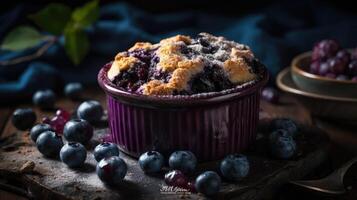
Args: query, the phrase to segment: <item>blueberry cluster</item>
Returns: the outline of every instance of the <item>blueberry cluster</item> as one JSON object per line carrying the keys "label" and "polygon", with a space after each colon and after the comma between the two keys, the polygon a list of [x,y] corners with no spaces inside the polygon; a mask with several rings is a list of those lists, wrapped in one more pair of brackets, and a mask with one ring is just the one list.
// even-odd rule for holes
{"label": "blueberry cluster", "polygon": [[269,141],[270,151],[273,156],[280,159],[288,159],[294,156],[296,152],[297,147],[294,137],[295,139],[298,133],[298,129],[296,123],[290,119],[282,118],[280,119],[276,119],[272,121],[271,125],[271,129],[272,131],[269,136]]}
{"label": "blueberry cluster", "polygon": [[[202,173],[194,180],[190,180],[187,175],[192,175],[196,168],[197,164],[197,160],[194,154],[189,151],[175,151],[169,156],[168,163],[171,170],[165,174],[164,180],[167,185],[186,189],[191,192],[195,192],[197,191],[207,196],[211,196],[219,192],[221,184],[221,178],[215,171],[207,171]],[[248,175],[249,171],[249,162],[246,156],[239,154],[234,155],[229,155],[225,158],[224,158],[220,164],[219,170],[221,174],[225,179],[233,181],[239,181]],[[160,172],[164,164],[164,158],[158,151],[148,151],[141,155],[139,159],[139,165],[144,172],[149,174],[152,173],[156,173]]]}
{"label": "blueberry cluster", "polygon": [[313,47],[312,58],[310,66],[310,71],[311,73],[330,78],[340,80],[346,80],[357,81],[357,49],[353,49],[352,53],[345,49],[341,48],[337,41],[333,40],[322,40]]}

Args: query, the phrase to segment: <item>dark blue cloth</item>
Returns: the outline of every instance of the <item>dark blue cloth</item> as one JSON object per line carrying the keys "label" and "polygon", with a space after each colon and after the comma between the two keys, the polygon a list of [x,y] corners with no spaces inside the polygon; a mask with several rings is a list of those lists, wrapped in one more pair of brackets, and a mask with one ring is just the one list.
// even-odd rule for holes
{"label": "dark blue cloth", "polygon": [[[90,52],[83,62],[78,66],[73,66],[65,54],[63,47],[63,39],[61,39],[41,57],[32,61],[9,66],[0,66],[0,99],[1,103],[29,99],[35,90],[42,88],[52,88],[60,90],[66,82],[77,81],[87,84],[96,84],[96,76],[99,70],[103,65],[114,57],[116,53],[126,49],[138,41],[147,41],[156,42],[163,38],[177,34],[183,34],[194,35],[200,32],[206,32],[224,36],[232,40],[249,45],[253,50],[258,58],[267,66],[274,77],[281,68],[288,66],[293,56],[304,51],[309,50],[316,41],[326,38],[333,38],[338,40],[343,47],[357,46],[357,15],[342,12],[323,2],[297,1],[292,1],[281,4],[276,4],[244,16],[236,17],[193,11],[185,11],[172,13],[156,14],[149,13],[124,3],[110,4],[101,8],[101,18],[88,32],[90,36],[91,46]],[[19,6],[13,10],[0,16],[0,37],[4,36],[9,27],[23,16],[22,11],[23,7]],[[34,52],[36,48],[20,52],[8,52],[0,51],[0,61],[8,60]]]}

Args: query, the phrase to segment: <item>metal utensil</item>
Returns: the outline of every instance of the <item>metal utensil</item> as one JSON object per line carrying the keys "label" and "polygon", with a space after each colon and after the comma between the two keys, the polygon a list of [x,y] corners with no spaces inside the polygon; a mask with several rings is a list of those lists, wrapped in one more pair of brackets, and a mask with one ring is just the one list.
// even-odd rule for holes
{"label": "metal utensil", "polygon": [[306,188],[317,191],[330,194],[342,194],[346,192],[346,190],[343,183],[344,176],[345,174],[352,165],[356,162],[357,162],[357,157],[355,157],[336,170],[328,176],[324,178],[317,180],[308,180],[294,181],[290,181],[290,183]]}

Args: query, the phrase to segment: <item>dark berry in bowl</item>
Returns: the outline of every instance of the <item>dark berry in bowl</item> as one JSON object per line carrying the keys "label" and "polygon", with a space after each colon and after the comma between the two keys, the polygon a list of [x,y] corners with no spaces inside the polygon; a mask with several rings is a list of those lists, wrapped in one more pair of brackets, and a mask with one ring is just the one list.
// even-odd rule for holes
{"label": "dark berry in bowl", "polygon": [[330,73],[330,67],[328,63],[329,62],[324,62],[320,64],[320,66],[319,70],[318,75],[324,76],[329,73]]}
{"label": "dark berry in bowl", "polygon": [[45,156],[48,157],[55,157],[59,156],[59,153],[63,145],[63,142],[61,136],[57,135],[55,132],[51,131],[45,131],[39,135],[36,141],[36,145],[38,150]]}
{"label": "dark berry in bowl", "polygon": [[46,90],[40,90],[38,91],[34,94],[32,99],[34,104],[42,109],[52,109],[54,106],[56,98],[55,94],[52,90],[48,89]]}
{"label": "dark berry in bowl", "polygon": [[54,131],[54,130],[49,124],[41,123],[43,124],[38,124],[33,127],[32,128],[30,131],[30,136],[33,141],[36,142],[37,139],[40,134],[46,131]]}
{"label": "dark berry in bowl", "polygon": [[336,80],[346,81],[349,80],[349,77],[345,75],[341,74],[337,76],[336,75]]}
{"label": "dark berry in bowl", "polygon": [[155,151],[149,151],[144,153],[139,157],[139,161],[138,161],[141,168],[145,173],[155,173],[160,171],[164,163],[164,158],[159,152]]}
{"label": "dark berry in bowl", "polygon": [[357,76],[357,60],[353,60],[353,61],[349,63],[348,68],[348,72],[350,76]]}
{"label": "dark berry in bowl", "polygon": [[339,48],[340,48],[338,43],[334,40],[323,40],[319,42],[314,46],[312,54],[312,61],[321,60],[323,61],[333,56],[338,52]]}
{"label": "dark berry in bowl", "polygon": [[169,158],[169,165],[172,169],[176,169],[181,171],[185,173],[190,173],[194,171],[196,167],[197,163],[197,160],[195,156],[192,152],[188,151],[176,151],[172,153]]}
{"label": "dark berry in bowl", "polygon": [[320,68],[320,62],[318,61],[313,61],[310,65],[310,73],[317,74],[319,74]]}
{"label": "dark berry in bowl", "polygon": [[88,122],[92,123],[100,121],[101,118],[103,114],[103,109],[101,105],[98,101],[93,100],[89,100],[82,103],[78,108],[77,112],[77,116],[81,119],[87,120]]}
{"label": "dark berry in bowl", "polygon": [[347,63],[346,63],[341,59],[337,57],[335,57],[328,60],[329,67],[329,71],[336,74],[341,74],[345,72],[346,66]]}
{"label": "dark berry in bowl", "polygon": [[107,142],[104,142],[96,146],[93,153],[96,160],[98,162],[104,158],[114,156],[119,156],[119,149],[116,144]]}
{"label": "dark berry in bowl", "polygon": [[65,124],[63,132],[65,137],[67,141],[76,142],[78,142],[82,144],[86,144],[89,142],[93,135],[93,128],[86,120],[80,119],[76,119],[68,121],[66,124]]}
{"label": "dark berry in bowl", "polygon": [[186,188],[188,184],[188,179],[184,174],[184,173],[179,170],[172,170],[165,174],[164,180],[167,185],[172,186],[183,188]]}
{"label": "dark berry in bowl", "polygon": [[217,173],[213,171],[206,171],[198,176],[196,179],[195,183],[195,187],[197,191],[207,196],[211,196],[219,192],[221,185],[221,179]]}
{"label": "dark berry in bowl", "polygon": [[60,151],[60,157],[61,161],[71,168],[77,168],[83,166],[87,156],[87,153],[85,148],[82,144],[74,142],[69,142],[62,147]]}
{"label": "dark berry in bowl", "polygon": [[278,91],[274,88],[270,87],[267,87],[262,90],[262,98],[267,101],[273,103],[278,103],[279,101],[280,96]]}
{"label": "dark berry in bowl", "polygon": [[36,121],[36,116],[35,112],[31,109],[30,108],[27,108],[23,109],[17,109],[13,112],[11,120],[12,120],[12,124],[18,129],[23,131],[26,130],[30,129],[34,124]]}
{"label": "dark berry in bowl", "polygon": [[221,161],[220,166],[220,171],[224,178],[231,180],[236,181],[240,180],[248,175],[250,167],[247,157],[241,154],[232,154],[227,156]]}
{"label": "dark berry in bowl", "polygon": [[80,99],[83,92],[83,88],[82,84],[77,82],[72,82],[74,83],[70,83],[66,84],[66,85],[64,89],[64,94],[69,98],[73,100],[77,100]]}
{"label": "dark berry in bowl", "polygon": [[350,62],[351,58],[351,54],[346,50],[340,50],[336,55],[336,57],[342,60],[342,62],[346,63],[344,64],[346,65]]}
{"label": "dark berry in bowl", "polygon": [[279,133],[277,134],[272,133],[270,137],[270,146],[272,155],[277,158],[282,159],[288,159],[295,155],[296,151],[296,144],[292,136],[286,131],[282,129],[279,129]]}
{"label": "dark berry in bowl", "polygon": [[127,166],[123,159],[122,159],[117,156],[113,156],[111,157],[105,158],[100,161],[97,165],[96,168],[96,172],[101,181],[109,185],[117,185],[121,183],[125,176],[127,172]]}
{"label": "dark berry in bowl", "polygon": [[295,136],[296,135],[298,131],[298,127],[295,122],[291,119],[285,118],[277,118],[279,119],[274,119],[271,123],[271,130],[283,129],[287,131],[293,136]]}

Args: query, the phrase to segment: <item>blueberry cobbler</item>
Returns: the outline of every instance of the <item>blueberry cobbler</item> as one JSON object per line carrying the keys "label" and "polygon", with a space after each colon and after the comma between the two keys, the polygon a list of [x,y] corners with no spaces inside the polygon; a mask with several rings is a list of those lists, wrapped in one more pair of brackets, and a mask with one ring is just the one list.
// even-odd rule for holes
{"label": "blueberry cobbler", "polygon": [[255,82],[261,78],[258,72],[262,65],[254,56],[249,47],[232,41],[229,41],[222,37],[218,37],[205,33],[200,33],[197,37],[193,38],[183,35],[179,35],[162,40],[158,44],[153,44],[145,42],[138,42],[127,51],[118,53],[112,63],[107,75],[111,82],[121,89],[133,93],[148,95],[188,95],[211,92],[217,92],[235,87],[242,84],[250,82]]}

